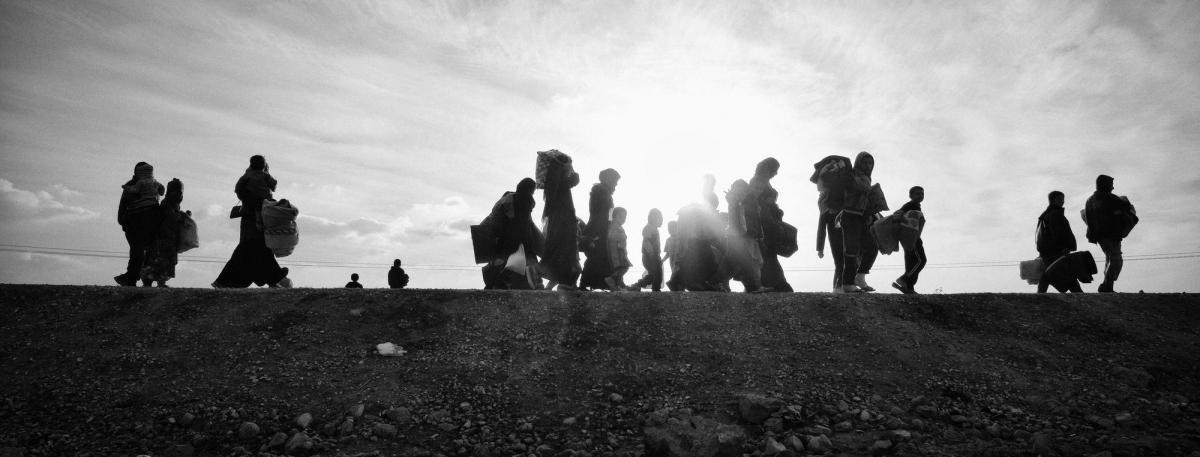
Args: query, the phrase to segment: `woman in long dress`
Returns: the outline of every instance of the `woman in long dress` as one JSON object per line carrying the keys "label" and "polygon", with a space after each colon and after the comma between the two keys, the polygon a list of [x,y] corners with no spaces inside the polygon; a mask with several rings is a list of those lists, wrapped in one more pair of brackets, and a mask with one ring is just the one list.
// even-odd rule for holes
{"label": "woman in long dress", "polygon": [[267,285],[271,287],[288,287],[291,280],[285,281],[289,269],[280,267],[273,253],[266,245],[265,235],[261,223],[261,213],[263,201],[271,198],[278,182],[269,174],[269,169],[264,157],[257,155],[250,157],[250,166],[235,186],[235,192],[241,202],[240,231],[239,243],[217,279],[211,285],[217,288],[244,288],[254,284],[260,286]]}

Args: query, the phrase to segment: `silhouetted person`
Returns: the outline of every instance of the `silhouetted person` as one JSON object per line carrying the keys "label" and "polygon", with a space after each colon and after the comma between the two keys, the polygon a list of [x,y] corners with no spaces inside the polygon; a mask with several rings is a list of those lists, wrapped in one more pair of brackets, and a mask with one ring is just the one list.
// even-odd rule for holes
{"label": "silhouetted person", "polygon": [[610,257],[609,263],[612,268],[604,280],[609,290],[614,291],[625,290],[627,287],[624,281],[624,276],[632,265],[628,257],[627,242],[627,236],[623,227],[627,217],[627,211],[621,207],[615,207],[612,212],[612,218],[607,238],[608,247],[607,251]]}
{"label": "silhouetted person", "polygon": [[550,281],[548,287],[557,284],[560,289],[570,290],[576,288],[576,283],[582,270],[579,259],[579,235],[576,212],[571,191],[580,181],[579,176],[573,169],[571,158],[564,154],[556,156],[550,163],[545,176],[543,217],[545,221],[546,243],[544,255],[541,261],[542,272]]}
{"label": "silhouetted person", "polygon": [[642,231],[641,260],[645,272],[642,278],[629,287],[634,291],[644,287],[649,287],[656,292],[661,291],[663,283],[663,261],[661,257],[661,247],[659,229],[663,223],[663,214],[656,208],[650,210],[647,217],[647,222]]}
{"label": "silhouetted person", "polygon": [[611,213],[615,206],[613,196],[621,176],[616,170],[609,168],[600,172],[599,177],[600,182],[593,185],[589,199],[589,219],[581,237],[581,247],[587,255],[580,280],[580,287],[588,289],[604,289],[608,287],[605,278],[610,275],[613,269],[608,252],[608,237]]}
{"label": "silhouetted person", "polygon": [[865,151],[859,153],[854,160],[845,194],[844,207],[836,222],[841,227],[843,248],[842,291],[849,293],[865,292],[860,286],[856,285],[855,280],[863,260],[863,232],[867,230],[868,217],[870,216],[870,200],[869,195],[872,184],[872,175],[875,163],[872,155]]}
{"label": "silhouetted person", "polygon": [[234,191],[241,203],[239,242],[219,276],[211,285],[216,288],[244,288],[254,284],[260,286],[266,285],[272,287],[290,287],[291,281],[287,279],[288,269],[280,267],[273,252],[267,247],[262,221],[262,207],[264,200],[271,199],[278,182],[269,174],[269,167],[263,156],[255,155],[250,158],[250,165],[241,178],[237,181]]}
{"label": "silhouetted person", "polygon": [[389,271],[388,276],[388,283],[390,288],[397,289],[405,288],[409,282],[409,277],[401,266],[401,259],[394,259],[394,264]]}
{"label": "silhouetted person", "polygon": [[831,155],[814,164],[814,172],[810,178],[811,182],[817,185],[819,193],[818,202],[819,217],[817,230],[816,249],[819,258],[824,258],[826,239],[829,243],[830,253],[835,265],[833,273],[832,288],[833,293],[843,293],[842,279],[844,266],[844,250],[841,227],[837,224],[838,216],[844,208],[846,186],[849,180],[849,175],[852,164],[848,158],[836,155]]}
{"label": "silhouetted person", "polygon": [[746,195],[749,191],[749,186],[746,181],[739,179],[733,182],[726,194],[728,217],[720,270],[720,281],[726,291],[729,289],[727,284],[730,279],[741,281],[746,292],[763,292],[760,278],[763,262],[758,241],[747,233],[746,204]]}
{"label": "silhouetted person", "polygon": [[[494,258],[483,269],[485,289],[533,289],[535,280],[529,277],[529,267],[536,265],[540,247],[543,243],[540,232],[531,219],[531,214],[536,204],[533,195],[536,189],[536,182],[530,178],[524,178],[517,185],[515,191],[506,192],[497,202],[481,224],[491,228]],[[523,247],[525,268],[519,273],[509,268],[508,260]],[[540,283],[540,278],[536,278],[536,282]]]}
{"label": "silhouetted person", "polygon": [[[140,162],[135,165],[133,178],[122,186],[122,193],[117,214],[119,223],[122,227],[129,247],[129,257],[126,272],[113,278],[120,286],[136,286],[146,259],[147,251],[152,245],[157,228],[158,196],[163,195],[165,190],[162,184],[156,181],[153,176],[153,167],[145,162]],[[151,281],[145,280],[142,284],[149,286]]]}
{"label": "silhouetted person", "polygon": [[345,284],[344,288],[363,288],[362,284],[358,282],[360,276],[356,273],[352,273],[351,277],[351,281]]}
{"label": "silhouetted person", "polygon": [[1060,292],[1070,291],[1082,294],[1082,290],[1072,271],[1065,256],[1077,249],[1076,239],[1064,214],[1065,195],[1059,191],[1051,191],[1048,196],[1049,205],[1039,217],[1036,232],[1036,247],[1040,257],[1047,268],[1038,284],[1037,293],[1045,293],[1052,284]]}
{"label": "silhouetted person", "polygon": [[157,282],[158,287],[167,287],[166,282],[175,276],[175,268],[177,264],[180,240],[180,231],[187,213],[181,211],[180,206],[183,196],[183,183],[176,178],[168,182],[165,196],[156,210],[157,227],[155,236],[150,248],[147,252],[147,258],[141,272],[143,282]]}
{"label": "silhouetted person", "polygon": [[1084,214],[1087,225],[1086,238],[1091,243],[1099,244],[1106,257],[1103,282],[1098,286],[1098,292],[1109,293],[1114,292],[1114,284],[1123,268],[1122,242],[1137,221],[1133,208],[1127,199],[1113,195],[1114,178],[1106,175],[1101,175],[1096,178],[1096,192],[1086,201]]}
{"label": "silhouetted person", "polygon": [[678,225],[677,221],[670,221],[667,225],[668,236],[664,244],[664,261],[667,261],[671,269],[672,274],[666,284],[670,291],[680,291],[684,290],[682,284],[681,262],[682,250],[682,242],[678,234]]}
{"label": "silhouetted person", "polygon": [[[902,243],[905,255],[905,273],[894,281],[892,286],[906,294],[916,294],[915,287],[920,273],[926,265],[927,260],[921,236],[922,226],[909,228],[915,231],[916,238],[911,249]],[[920,186],[913,186],[909,192],[910,200],[900,208],[899,212],[906,213],[911,211],[922,212],[921,205],[924,198],[924,189]],[[908,219],[917,219],[916,216]],[[922,215],[919,220],[924,220]]]}
{"label": "silhouetted person", "polygon": [[711,210],[716,211],[719,204],[719,200],[715,192],[716,178],[711,174],[705,174],[702,179],[701,197]]}
{"label": "silhouetted person", "polygon": [[768,225],[772,225],[777,227],[782,225],[783,210],[777,205],[778,191],[771,186],[770,180],[777,175],[780,165],[776,159],[770,157],[757,163],[754,177],[749,181],[749,188],[745,201],[745,211],[748,236],[756,240],[763,260],[761,275],[762,286],[770,291],[781,292],[792,292],[793,288],[787,281],[771,241],[765,237],[768,230],[776,233],[781,232]]}

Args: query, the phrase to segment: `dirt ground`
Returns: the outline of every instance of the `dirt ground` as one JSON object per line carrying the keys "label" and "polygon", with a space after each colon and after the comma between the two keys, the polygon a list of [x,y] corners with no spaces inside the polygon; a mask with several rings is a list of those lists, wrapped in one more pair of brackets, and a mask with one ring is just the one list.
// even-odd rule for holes
{"label": "dirt ground", "polygon": [[[647,437],[651,416],[682,411],[740,428],[742,455],[971,455],[1200,456],[1200,298],[1185,294],[1035,295],[1031,294],[891,295],[664,293],[583,293],[484,291],[296,289],[223,290],[1,285],[0,304],[0,456],[206,456],[210,455],[463,456],[618,457],[658,452]],[[378,356],[375,345],[388,341],[404,348],[400,356]],[[755,418],[745,412],[746,401],[768,403],[767,416]],[[829,446],[809,445],[824,436]]]}

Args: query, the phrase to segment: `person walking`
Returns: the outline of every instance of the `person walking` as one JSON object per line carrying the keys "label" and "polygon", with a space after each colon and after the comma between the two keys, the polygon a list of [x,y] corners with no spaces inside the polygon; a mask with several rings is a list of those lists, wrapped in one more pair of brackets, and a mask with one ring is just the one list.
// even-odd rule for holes
{"label": "person walking", "polygon": [[240,220],[240,229],[239,242],[225,266],[217,278],[211,285],[216,288],[245,288],[252,285],[275,287],[291,287],[291,281],[287,278],[288,268],[279,266],[274,254],[266,245],[266,240],[261,220],[262,205],[264,201],[272,198],[277,182],[269,172],[269,167],[263,155],[255,155],[250,158],[249,167],[235,185],[234,191],[241,203],[240,213],[236,215]]}
{"label": "person walking", "polygon": [[640,279],[630,286],[630,290],[639,290],[644,287],[650,287],[653,292],[661,291],[663,283],[663,261],[661,257],[661,247],[659,229],[663,223],[663,215],[659,209],[653,208],[648,212],[647,222],[642,231],[641,258],[645,273]]}
{"label": "person walking", "polygon": [[190,213],[185,213],[179,208],[183,198],[183,183],[178,179],[172,179],[166,186],[166,194],[157,208],[156,221],[157,226],[154,239],[147,253],[147,258],[141,272],[141,278],[144,283],[157,282],[158,287],[167,287],[166,282],[175,277],[175,268],[178,262],[178,256],[180,240],[180,231],[186,218]]}
{"label": "person walking", "polygon": [[1114,188],[1114,178],[1103,174],[1097,177],[1095,183],[1096,189],[1085,205],[1084,216],[1087,226],[1086,237],[1089,242],[1099,245],[1106,257],[1103,282],[1098,286],[1098,293],[1114,293],[1114,285],[1123,268],[1122,242],[1138,220],[1133,208],[1127,198],[1115,196],[1112,192]]}
{"label": "person walking", "polygon": [[615,207],[612,212],[612,218],[607,238],[610,270],[604,280],[609,291],[620,291],[628,288],[624,281],[624,276],[632,265],[628,257],[627,242],[627,236],[623,226],[626,221],[627,215],[626,209],[622,207]]}
{"label": "person walking", "polygon": [[559,154],[552,159],[547,168],[544,186],[544,207],[542,216],[545,223],[546,246],[544,255],[541,261],[542,273],[550,282],[547,287],[557,284],[559,290],[574,290],[581,271],[579,256],[579,235],[576,212],[571,191],[580,181],[579,176],[573,169],[571,158],[565,154]]}
{"label": "person walking", "polygon": [[920,186],[915,186],[909,189],[910,201],[903,205],[898,212],[904,215],[907,225],[901,228],[911,231],[909,236],[915,236],[915,240],[907,245],[901,243],[903,247],[905,256],[905,273],[893,282],[892,286],[905,294],[916,294],[915,287],[920,273],[926,265],[927,259],[923,245],[921,234],[923,230],[924,218],[921,204],[924,198],[924,189]]}
{"label": "person walking", "polygon": [[587,258],[584,264],[580,284],[581,289],[605,289],[609,286],[604,279],[611,274],[613,267],[610,262],[608,251],[608,236],[612,212],[615,207],[613,197],[621,176],[615,169],[609,168],[599,172],[599,182],[593,185],[589,199],[589,218],[582,234],[581,249],[585,250]]}
{"label": "person walking", "polygon": [[870,153],[863,151],[856,156],[850,170],[845,193],[844,206],[834,223],[841,228],[843,252],[843,260],[841,280],[842,292],[853,293],[866,292],[854,282],[861,266],[863,246],[863,233],[867,228],[870,205],[869,195],[872,185],[872,175],[875,163],[873,157]]}
{"label": "person walking", "polygon": [[[766,230],[777,233],[781,231],[771,229],[782,225],[783,210],[777,205],[778,191],[771,185],[770,180],[777,175],[780,167],[779,161],[771,156],[757,163],[754,175],[749,182],[744,208],[747,235],[756,240],[763,263],[760,277],[761,287],[774,292],[792,292],[793,288],[787,281],[778,258],[780,254],[775,251],[766,236]],[[768,225],[774,226],[768,229]]]}
{"label": "person walking", "polygon": [[[136,286],[146,260],[147,252],[153,244],[155,233],[157,229],[158,197],[166,192],[164,186],[155,180],[153,175],[154,167],[145,162],[140,162],[135,165],[133,177],[122,186],[122,193],[117,214],[118,221],[124,232],[129,249],[129,257],[126,272],[113,278],[120,286]],[[150,280],[143,280],[143,286],[150,286]]]}
{"label": "person walking", "polygon": [[1076,239],[1064,214],[1065,194],[1056,190],[1048,193],[1048,206],[1038,219],[1035,240],[1037,250],[1046,268],[1038,284],[1037,293],[1046,293],[1051,284],[1061,292],[1083,293],[1079,283],[1073,274],[1065,256],[1077,248]]}

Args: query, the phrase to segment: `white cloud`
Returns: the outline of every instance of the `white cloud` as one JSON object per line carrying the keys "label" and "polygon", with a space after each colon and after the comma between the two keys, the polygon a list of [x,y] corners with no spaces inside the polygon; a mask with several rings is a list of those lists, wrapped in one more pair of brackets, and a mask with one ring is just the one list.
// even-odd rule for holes
{"label": "white cloud", "polygon": [[17,219],[23,222],[30,222],[35,223],[89,220],[99,217],[99,213],[82,207],[67,205],[45,190],[33,191],[18,189],[12,182],[5,179],[0,179],[0,213],[6,214],[8,222]]}

